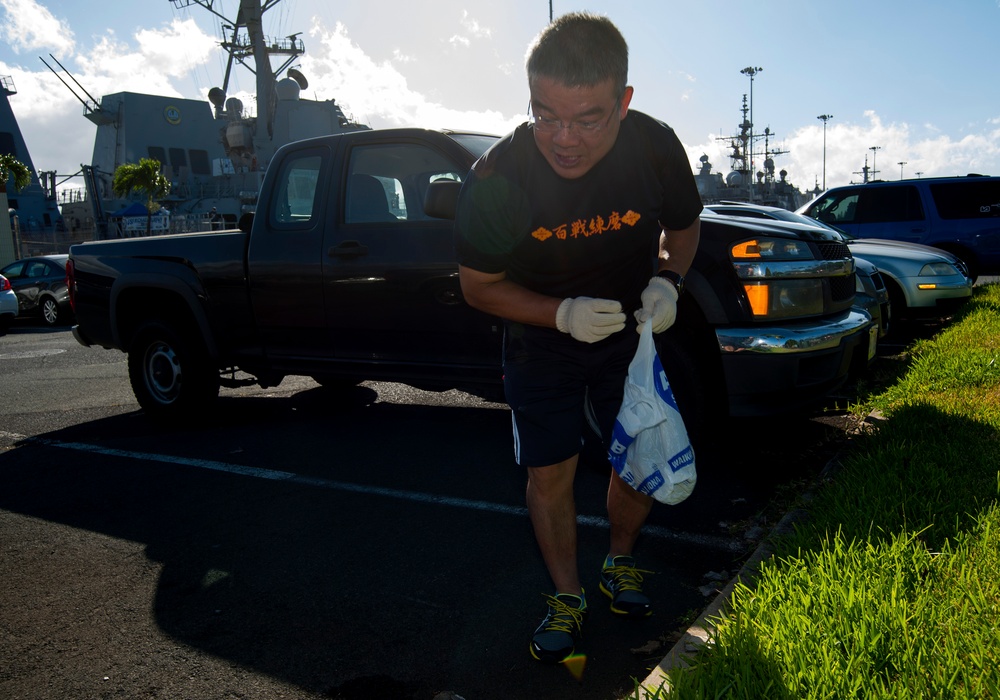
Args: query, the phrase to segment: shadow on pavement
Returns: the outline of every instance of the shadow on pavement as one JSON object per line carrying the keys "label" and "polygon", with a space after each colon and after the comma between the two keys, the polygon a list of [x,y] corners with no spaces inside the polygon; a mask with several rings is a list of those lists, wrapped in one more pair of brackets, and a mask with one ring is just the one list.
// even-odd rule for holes
{"label": "shadow on pavement", "polygon": [[[613,618],[597,589],[597,568],[607,549],[607,532],[599,527],[580,528],[580,562],[592,605],[585,632],[587,670],[579,683],[563,669],[539,666],[527,654],[528,637],[544,612],[542,594],[549,586],[524,510],[524,475],[512,461],[509,414],[494,405],[463,407],[379,402],[376,392],[363,386],[339,394],[317,389],[285,397],[223,397],[209,422],[177,429],[157,428],[138,412],[76,426],[41,437],[63,445],[76,442],[122,450],[121,454],[93,454],[36,440],[0,455],[0,509],[143,546],[146,560],[130,568],[140,580],[127,579],[115,570],[91,571],[79,564],[84,580],[64,581],[59,567],[34,560],[42,595],[90,600],[102,589],[116,593],[102,604],[128,611],[118,632],[133,650],[130,663],[161,668],[190,668],[204,652],[235,667],[283,680],[308,694],[349,699],[427,698],[450,689],[471,700],[561,697],[609,699],[646,675],[683,621],[705,604],[705,572],[735,569],[754,546],[750,538],[739,551],[708,548],[684,533],[742,539],[742,530],[768,524],[768,504],[781,485],[819,471],[837,429],[804,420],[745,422],[719,427],[725,432],[699,455],[699,488],[685,504],[655,509],[649,523],[682,536],[642,538],[642,563],[654,571],[647,590],[659,604],[655,617],[637,623]],[[589,445],[578,482],[578,512],[601,516],[608,469],[599,452]],[[202,467],[196,460],[297,474],[316,483],[236,475]],[[99,626],[88,657],[61,656],[49,676],[69,673],[103,655]],[[496,509],[458,507],[431,499],[441,496],[494,505]],[[175,462],[135,458],[134,453],[169,455]],[[338,484],[364,484],[362,492],[339,489]],[[419,496],[411,499],[385,495],[389,489]],[[156,625],[150,631],[137,624],[148,615]],[[34,634],[60,635],[58,626]],[[76,688],[96,696],[99,686]],[[31,626],[33,612],[18,622]]]}

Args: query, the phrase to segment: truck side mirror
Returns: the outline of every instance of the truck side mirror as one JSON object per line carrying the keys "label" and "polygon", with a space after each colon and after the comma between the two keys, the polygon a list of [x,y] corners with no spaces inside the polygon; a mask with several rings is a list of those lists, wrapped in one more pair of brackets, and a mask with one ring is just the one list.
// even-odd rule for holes
{"label": "truck side mirror", "polygon": [[238,229],[245,233],[249,233],[251,230],[254,217],[254,213],[248,212],[241,215],[238,224]]}
{"label": "truck side mirror", "polygon": [[424,200],[424,212],[431,217],[454,220],[456,214],[457,202],[462,183],[454,180],[441,179],[429,183]]}

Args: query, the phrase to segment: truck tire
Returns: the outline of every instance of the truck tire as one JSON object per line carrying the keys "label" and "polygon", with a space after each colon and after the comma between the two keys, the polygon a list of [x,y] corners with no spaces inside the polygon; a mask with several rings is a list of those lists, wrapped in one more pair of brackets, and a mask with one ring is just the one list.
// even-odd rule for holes
{"label": "truck tire", "polygon": [[726,416],[726,397],[722,383],[721,370],[713,370],[703,343],[698,342],[699,334],[693,329],[674,326],[656,337],[657,350],[690,438],[697,447],[707,436],[715,433]]}
{"label": "truck tire", "polygon": [[128,367],[131,386],[140,405],[149,416],[159,419],[182,420],[193,418],[204,413],[217,399],[220,383],[219,374],[210,361],[202,342],[194,334],[181,329],[174,323],[163,320],[152,320],[143,323],[137,330],[128,350]]}

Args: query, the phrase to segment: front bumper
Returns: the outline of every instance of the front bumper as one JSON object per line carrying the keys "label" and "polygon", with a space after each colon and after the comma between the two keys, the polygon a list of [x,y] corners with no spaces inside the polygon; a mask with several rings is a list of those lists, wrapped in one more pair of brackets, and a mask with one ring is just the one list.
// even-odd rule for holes
{"label": "front bumper", "polygon": [[832,390],[844,383],[852,372],[863,370],[873,356],[877,333],[877,327],[868,313],[852,308],[833,319],[825,319],[781,326],[720,328],[716,330],[726,384],[729,389],[731,416],[746,416],[776,414],[819,402]]}

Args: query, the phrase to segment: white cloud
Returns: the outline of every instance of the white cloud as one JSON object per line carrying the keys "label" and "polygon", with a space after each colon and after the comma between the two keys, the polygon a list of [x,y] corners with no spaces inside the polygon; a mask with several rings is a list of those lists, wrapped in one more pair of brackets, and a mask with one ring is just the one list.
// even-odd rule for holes
{"label": "white cloud", "polygon": [[134,50],[126,43],[118,40],[110,31],[106,36],[100,38],[96,45],[88,51],[77,56],[76,61],[77,69],[74,73],[78,81],[90,92],[96,96],[115,92],[130,91],[152,94],[163,94],[180,96],[180,92],[170,82],[168,76],[158,72],[146,70],[143,62],[147,59],[141,50]]}
{"label": "white cloud", "polygon": [[463,34],[454,34],[448,39],[448,43],[453,47],[468,48],[472,46],[472,39],[489,39],[493,36],[490,29],[481,25],[478,21],[470,17],[468,11],[463,11],[462,17],[460,23],[465,33]]}
{"label": "white cloud", "polygon": [[[60,60],[89,94],[99,101],[104,94],[124,91],[192,97],[198,96],[184,94],[175,82],[188,77],[192,70],[207,61],[212,53],[215,40],[205,34],[191,21],[175,20],[160,30],[144,30],[136,33],[134,47],[109,30],[90,47],[83,47]],[[60,175],[74,174],[82,162],[89,162],[93,146],[94,126],[82,116],[84,109],[77,98],[89,99],[64,72],[58,74],[75,90],[76,96],[48,69],[32,72],[18,67],[0,65],[0,72],[11,75],[19,93],[9,99],[36,168],[44,170],[56,169]],[[10,17],[15,13],[11,8],[16,3],[24,4],[29,0],[1,0]],[[47,61],[54,69],[59,67]]]}
{"label": "white cloud", "polygon": [[0,5],[5,11],[3,26],[6,39],[15,52],[45,50],[49,51],[61,58],[72,53],[74,49],[73,33],[65,22],[56,18],[46,7],[40,5],[34,0],[0,0]]}
{"label": "white cloud", "polygon": [[301,62],[318,99],[337,99],[349,116],[375,127],[407,126],[464,128],[504,134],[521,121],[521,117],[507,117],[496,111],[464,111],[448,108],[411,89],[404,74],[390,62],[377,63],[349,38],[346,27],[339,22],[332,31],[316,23],[310,33],[320,44]]}
{"label": "white cloud", "polygon": [[168,28],[156,31],[150,30],[140,30],[135,37],[140,47],[144,69],[172,77],[183,77],[195,68],[204,64],[219,50],[217,39],[204,33],[192,19],[182,20],[174,19]]}
{"label": "white cloud", "polygon": [[493,35],[490,29],[479,24],[478,21],[469,17],[468,11],[463,11],[463,14],[461,22],[462,26],[473,36],[479,38],[489,38]]}
{"label": "white cloud", "polygon": [[414,58],[408,55],[404,54],[399,48],[393,50],[393,60],[398,63],[409,63],[415,60]]}

